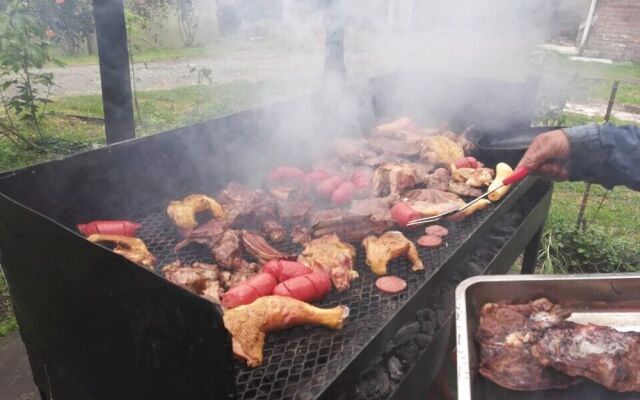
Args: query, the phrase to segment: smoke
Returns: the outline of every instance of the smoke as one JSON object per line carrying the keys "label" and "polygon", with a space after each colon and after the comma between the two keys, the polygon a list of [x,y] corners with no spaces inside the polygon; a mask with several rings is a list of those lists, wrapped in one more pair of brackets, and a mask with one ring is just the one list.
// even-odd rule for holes
{"label": "smoke", "polygon": [[[246,40],[275,42],[268,63],[256,59],[255,70],[269,83],[261,94],[261,104],[271,104],[276,99],[297,98],[306,93],[315,93],[314,97],[268,108],[260,116],[260,137],[264,139],[256,154],[247,154],[249,170],[264,171],[276,164],[312,164],[311,160],[333,149],[336,137],[364,135],[377,121],[409,114],[423,126],[439,126],[446,122],[460,131],[472,116],[456,123],[461,105],[477,103],[479,98],[488,105],[487,120],[495,110],[504,116],[508,100],[487,98],[459,83],[464,78],[476,77],[507,81],[523,81],[540,67],[532,62],[531,52],[549,36],[555,1],[539,0],[362,0],[303,1],[283,0],[259,5],[246,1],[236,15],[241,21],[236,34]],[[339,68],[328,75],[324,69],[326,33],[343,27],[345,75],[341,76]],[[367,84],[365,80],[391,72],[396,73],[384,91],[384,79],[374,79],[375,84]],[[267,19],[259,18],[267,4],[281,7]],[[345,83],[360,82],[359,90],[345,89]]]}

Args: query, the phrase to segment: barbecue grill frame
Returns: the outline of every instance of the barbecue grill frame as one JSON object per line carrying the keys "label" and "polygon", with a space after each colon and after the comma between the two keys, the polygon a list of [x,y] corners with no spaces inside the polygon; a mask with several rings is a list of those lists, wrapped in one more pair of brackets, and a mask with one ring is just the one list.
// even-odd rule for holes
{"label": "barbecue grill frame", "polygon": [[[135,139],[32,167],[0,175],[0,235],[2,255],[21,332],[28,351],[36,383],[45,394],[71,399],[90,399],[139,397],[172,398],[185,394],[171,391],[188,388],[189,373],[208,383],[203,374],[220,377],[213,385],[200,387],[203,391],[199,398],[232,396],[234,383],[229,336],[222,327],[219,311],[204,300],[181,289],[100,246],[89,243],[69,228],[77,222],[111,217],[117,210],[126,217],[161,199],[177,198],[196,189],[207,191],[230,179],[246,180],[248,171],[240,172],[232,168],[233,154],[248,145],[262,147],[267,139],[260,128],[269,125],[269,116],[274,112],[284,113],[301,101],[316,102],[320,96],[312,95],[271,106],[249,110],[145,138]],[[207,355],[219,355],[220,364],[200,364],[190,370],[182,365],[191,361],[174,351],[177,362],[156,376],[155,386],[121,387],[113,375],[117,371],[105,369],[95,370],[102,377],[88,387],[86,381],[78,380],[72,363],[63,367],[68,358],[49,331],[62,328],[55,321],[47,320],[41,305],[50,300],[43,294],[60,294],[41,290],[44,281],[50,282],[63,271],[86,275],[86,265],[70,263],[65,254],[79,254],[79,259],[89,260],[112,282],[136,282],[127,288],[129,297],[144,288],[178,304],[184,313],[184,326],[193,326],[193,338]],[[393,86],[404,78],[405,82],[415,81],[416,75],[388,74],[348,86],[350,93],[359,93],[365,103],[358,124],[365,127],[384,115],[398,115],[401,111],[384,93],[394,93]],[[357,377],[356,373],[367,361],[365,356],[357,356],[338,377],[320,397],[326,398]],[[404,318],[413,318],[406,303],[369,343],[375,348],[399,327]],[[81,176],[83,169],[99,172],[97,177],[90,174],[88,179],[98,179],[107,190],[97,192],[95,183],[59,181],[59,177],[70,171]],[[519,115],[500,110],[505,127],[528,123],[522,117],[531,115],[525,102],[515,104]],[[65,331],[90,342],[92,338],[83,338],[86,327],[73,325],[85,323],[86,315],[81,314],[73,323],[63,319]],[[507,210],[534,182],[529,179],[514,190],[496,209]],[[59,311],[68,317],[74,308],[83,306],[87,298],[80,296],[81,301],[69,299]],[[196,338],[200,330],[197,326],[217,327],[215,337]],[[473,236],[480,238],[483,230],[499,217],[495,210]],[[160,173],[150,175],[146,168],[132,168],[133,165],[162,167]],[[469,247],[465,242],[449,262],[453,263]],[[79,291],[67,281],[62,293]],[[225,343],[214,352],[206,343]],[[91,289],[100,291],[105,285],[93,281]],[[219,143],[229,146],[234,151],[220,152]],[[419,306],[419,296],[412,296],[411,307]],[[36,301],[29,298],[34,291],[44,295]],[[65,268],[52,273],[47,264]],[[465,109],[467,117],[482,114],[478,109],[475,114]],[[545,222],[542,216],[533,227],[538,228]],[[370,356],[376,351],[365,348],[361,351]],[[496,124],[496,118],[486,117],[485,122]],[[202,166],[189,157],[207,162]],[[429,280],[419,292],[426,293]],[[136,348],[132,345],[119,356]],[[70,199],[76,209],[69,210]],[[170,375],[174,381],[160,379]],[[138,192],[131,194],[131,187],[136,187]],[[490,87],[494,82],[481,80]],[[505,107],[511,101],[504,99]]]}

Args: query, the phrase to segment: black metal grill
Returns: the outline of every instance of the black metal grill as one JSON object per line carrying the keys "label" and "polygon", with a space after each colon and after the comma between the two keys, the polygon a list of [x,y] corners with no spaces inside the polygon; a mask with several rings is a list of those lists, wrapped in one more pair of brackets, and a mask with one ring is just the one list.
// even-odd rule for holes
{"label": "black metal grill", "polygon": [[[388,271],[408,282],[407,290],[397,295],[388,295],[379,291],[374,284],[377,277],[365,263],[365,252],[360,243],[353,243],[357,250],[357,260],[355,266],[361,277],[352,282],[350,290],[340,293],[333,290],[319,305],[326,307],[346,305],[351,309],[348,323],[340,331],[332,331],[324,328],[307,326],[297,327],[268,335],[265,343],[263,364],[253,370],[238,362],[236,366],[239,399],[310,399],[316,397],[354,357],[365,345],[377,330],[387,322],[391,314],[403,306],[408,298],[421,286],[466,239],[473,230],[480,225],[492,211],[493,206],[458,223],[441,223],[450,230],[441,247],[429,249],[418,246],[418,251],[425,265],[425,272],[412,272],[410,263],[401,257],[390,262]],[[177,259],[189,263],[196,261],[214,263],[211,253],[204,245],[192,244],[174,255],[173,248],[180,239],[177,231],[162,207],[148,211],[135,221],[142,225],[138,236],[144,240],[150,250],[158,259],[157,273],[161,274],[161,267]],[[290,253],[300,251],[303,247],[287,244],[278,246],[280,250]],[[412,241],[424,233],[421,227],[406,234]]]}

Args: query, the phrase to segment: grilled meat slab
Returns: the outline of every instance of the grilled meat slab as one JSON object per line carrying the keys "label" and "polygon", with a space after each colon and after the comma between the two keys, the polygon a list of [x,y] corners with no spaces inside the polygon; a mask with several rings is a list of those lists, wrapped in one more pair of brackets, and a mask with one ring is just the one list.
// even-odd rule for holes
{"label": "grilled meat slab", "polygon": [[217,304],[220,304],[220,296],[223,292],[219,282],[220,276],[220,271],[216,265],[202,263],[196,262],[191,265],[181,263],[180,261],[176,261],[166,265],[162,269],[164,277],[171,282],[205,298]]}
{"label": "grilled meat slab", "polygon": [[441,135],[435,135],[426,137],[420,141],[422,147],[420,153],[422,160],[423,160],[435,165],[441,165],[445,167],[448,167],[458,159],[464,156],[464,151],[461,145],[446,137]]}
{"label": "grilled meat slab", "polygon": [[640,392],[640,333],[634,332],[620,332],[612,328],[590,324],[582,325],[566,321],[545,331],[531,350],[532,355],[543,365],[552,367],[571,376],[584,376],[612,390],[622,392]]}
{"label": "grilled meat slab", "polygon": [[390,154],[405,158],[411,158],[419,154],[419,149],[415,144],[400,140],[395,140],[390,138],[378,137],[372,137],[367,140],[368,146],[374,150],[380,152],[390,153]]}
{"label": "grilled meat slab", "polygon": [[197,243],[205,245],[210,248],[213,249],[220,240],[228,226],[228,220],[217,220],[213,219],[206,223],[195,229],[186,232],[184,239],[177,244],[174,249],[174,253],[184,248],[191,243]]}
{"label": "grilled meat slab", "polygon": [[566,310],[554,305],[546,299],[539,299],[527,304],[519,305],[486,304],[481,310],[480,323],[475,336],[480,345],[480,365],[479,372],[486,378],[503,387],[514,390],[539,390],[555,388],[565,388],[578,383],[579,379],[567,376],[552,368],[545,366],[536,360],[531,351],[532,347],[545,329],[560,323],[570,314]]}
{"label": "grilled meat slab", "polygon": [[479,189],[466,184],[466,183],[455,182],[451,181],[448,186],[448,191],[455,194],[460,196],[473,197],[479,197],[484,193]]}
{"label": "grilled meat slab", "polygon": [[[380,235],[393,224],[391,219],[378,219],[368,213],[364,213],[360,215],[354,215],[341,209],[331,209],[320,211],[312,215],[312,228],[314,237],[321,237],[327,235],[334,234],[344,241],[351,242],[359,241],[371,234]],[[383,212],[376,217],[385,217]],[[359,211],[372,211],[360,209]]]}
{"label": "grilled meat slab", "polygon": [[304,245],[311,240],[311,233],[309,229],[303,226],[299,225],[295,225],[292,229],[291,234],[291,239],[292,243],[296,244],[300,244]]}
{"label": "grilled meat slab", "polygon": [[343,291],[348,289],[351,281],[359,276],[357,272],[353,269],[356,252],[354,247],[341,241],[337,235],[333,234],[329,234],[313,240],[307,243],[302,253],[298,258],[298,262],[307,266],[313,269],[320,269],[326,271],[330,276],[334,287],[339,291]]}
{"label": "grilled meat slab", "polygon": [[227,268],[233,268],[235,260],[240,258],[242,254],[242,248],[241,235],[240,231],[228,229],[230,230],[225,231],[217,245],[212,249],[214,257],[220,266]]}
{"label": "grilled meat slab", "polygon": [[246,230],[242,230],[242,242],[246,251],[259,261],[262,263],[276,259],[284,259],[291,257],[282,253],[271,246],[263,237],[256,233]]}

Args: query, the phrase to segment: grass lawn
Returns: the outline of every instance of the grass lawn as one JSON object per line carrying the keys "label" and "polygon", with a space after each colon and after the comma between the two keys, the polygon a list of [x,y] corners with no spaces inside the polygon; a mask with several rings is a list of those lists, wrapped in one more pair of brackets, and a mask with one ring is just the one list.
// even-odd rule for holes
{"label": "grass lawn", "polygon": [[[134,53],[134,62],[148,62],[164,60],[178,60],[202,57],[206,54],[207,49],[203,47],[195,47],[191,48],[168,48],[150,49],[140,52]],[[65,55],[56,56],[57,59],[61,61],[66,65],[93,65],[98,64],[98,58],[97,54],[90,54],[92,55],[70,56],[63,56]]]}
{"label": "grass lawn", "polygon": [[14,330],[17,326],[15,318],[12,311],[9,297],[7,283],[4,274],[0,268],[0,337],[4,336]]}

